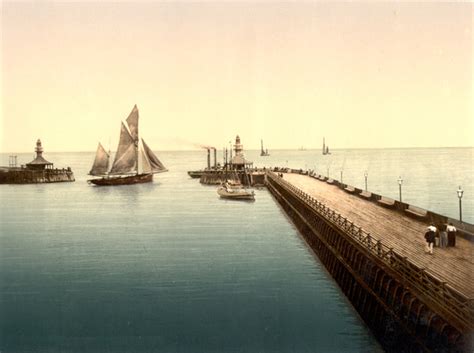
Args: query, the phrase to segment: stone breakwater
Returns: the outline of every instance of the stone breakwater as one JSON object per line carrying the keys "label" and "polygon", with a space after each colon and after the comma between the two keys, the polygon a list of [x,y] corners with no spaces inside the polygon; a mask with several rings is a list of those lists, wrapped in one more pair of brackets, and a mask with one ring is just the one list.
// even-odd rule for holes
{"label": "stone breakwater", "polygon": [[23,168],[0,168],[0,184],[21,184],[44,183],[67,182],[74,182],[75,180],[74,174],[70,168],[56,169],[34,170]]}

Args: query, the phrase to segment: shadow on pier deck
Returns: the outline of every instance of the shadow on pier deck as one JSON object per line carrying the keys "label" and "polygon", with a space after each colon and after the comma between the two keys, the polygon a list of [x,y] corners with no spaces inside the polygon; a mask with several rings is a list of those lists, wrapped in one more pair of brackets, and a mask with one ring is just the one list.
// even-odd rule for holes
{"label": "shadow on pier deck", "polygon": [[[424,253],[424,234],[426,227],[426,214],[413,207],[414,215],[394,209],[391,200],[385,199],[377,203],[369,201],[333,183],[305,175],[286,173],[281,177],[271,171],[266,173],[266,183],[270,191],[301,232],[310,246],[331,274],[362,317],[372,329],[386,350],[412,352],[471,352],[474,313],[472,296],[474,292],[472,251],[474,246],[472,242],[458,237],[456,247],[445,249],[436,248],[433,256]],[[372,195],[366,194],[365,198],[370,199]]]}

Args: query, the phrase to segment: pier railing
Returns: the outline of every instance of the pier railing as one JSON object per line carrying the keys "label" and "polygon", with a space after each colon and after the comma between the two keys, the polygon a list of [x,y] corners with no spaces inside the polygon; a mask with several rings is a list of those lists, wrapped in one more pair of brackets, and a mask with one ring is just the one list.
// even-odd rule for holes
{"label": "pier railing", "polygon": [[382,241],[376,238],[349,220],[285,180],[272,171],[267,171],[267,178],[289,191],[312,209],[320,216],[349,236],[363,247],[367,253],[381,261],[393,271],[396,272],[404,284],[414,289],[429,300],[439,304],[441,309],[446,312],[460,324],[464,329],[473,330],[474,306],[474,301],[439,279],[434,275],[419,267],[405,257],[398,254],[391,248],[382,243]]}

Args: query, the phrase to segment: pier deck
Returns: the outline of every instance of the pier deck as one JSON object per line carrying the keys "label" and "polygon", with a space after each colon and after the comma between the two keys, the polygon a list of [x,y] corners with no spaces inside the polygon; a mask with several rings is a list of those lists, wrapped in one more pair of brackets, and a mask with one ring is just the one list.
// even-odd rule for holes
{"label": "pier deck", "polygon": [[427,225],[420,221],[408,217],[395,211],[378,205],[346,192],[338,187],[305,175],[285,173],[284,179],[348,219],[368,232],[374,237],[379,239],[385,244],[402,256],[406,256],[411,262],[429,272],[434,276],[450,285],[468,298],[472,298],[474,294],[474,265],[473,256],[474,244],[460,237],[456,238],[456,247],[434,249],[434,256],[424,253],[425,242],[424,235]]}

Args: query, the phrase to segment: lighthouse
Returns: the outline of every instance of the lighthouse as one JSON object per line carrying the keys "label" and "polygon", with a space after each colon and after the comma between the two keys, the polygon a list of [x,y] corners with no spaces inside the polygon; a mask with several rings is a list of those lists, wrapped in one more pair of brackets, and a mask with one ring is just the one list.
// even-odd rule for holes
{"label": "lighthouse", "polygon": [[240,138],[238,134],[235,139],[234,150],[235,153],[231,160],[231,168],[237,170],[243,170],[247,168],[251,168],[253,166],[253,162],[246,160],[244,156],[243,150],[243,146]]}
{"label": "lighthouse", "polygon": [[52,169],[54,164],[44,159],[43,155],[42,157],[43,149],[42,144],[40,139],[38,139],[36,143],[36,147],[35,150],[36,154],[36,158],[32,161],[31,162],[26,164],[27,168],[32,169],[41,169],[39,170],[48,169]]}
{"label": "lighthouse", "polygon": [[241,141],[239,135],[237,135],[235,140],[234,149],[235,155],[243,155],[243,144],[242,146]]}

